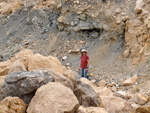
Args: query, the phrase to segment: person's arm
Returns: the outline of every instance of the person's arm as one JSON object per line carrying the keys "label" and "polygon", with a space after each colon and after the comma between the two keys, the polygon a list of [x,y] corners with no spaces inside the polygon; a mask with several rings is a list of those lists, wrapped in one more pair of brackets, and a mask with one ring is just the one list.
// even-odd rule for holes
{"label": "person's arm", "polygon": [[87,61],[87,69],[89,66],[89,58]]}
{"label": "person's arm", "polygon": [[87,65],[86,72],[88,72],[89,63],[89,59],[87,59]]}
{"label": "person's arm", "polygon": [[80,70],[81,66],[81,62],[80,61],[80,65],[78,69]]}

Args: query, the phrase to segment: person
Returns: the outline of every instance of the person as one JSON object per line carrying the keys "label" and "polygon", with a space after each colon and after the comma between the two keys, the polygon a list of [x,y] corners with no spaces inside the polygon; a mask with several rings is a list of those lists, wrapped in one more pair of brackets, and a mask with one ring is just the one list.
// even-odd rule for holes
{"label": "person", "polygon": [[81,68],[81,76],[87,78],[88,69],[89,65],[89,56],[87,54],[87,50],[86,49],[82,49],[81,52],[81,59],[79,68],[79,72]]}

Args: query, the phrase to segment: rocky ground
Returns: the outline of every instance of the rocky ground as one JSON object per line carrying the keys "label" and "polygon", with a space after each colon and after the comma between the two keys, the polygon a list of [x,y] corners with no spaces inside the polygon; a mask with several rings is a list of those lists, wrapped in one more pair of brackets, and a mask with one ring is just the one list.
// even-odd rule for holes
{"label": "rocky ground", "polygon": [[[89,80],[85,78],[81,78],[75,71],[73,71],[68,67],[64,67],[59,61],[56,57],[48,56],[43,56],[39,54],[34,54],[30,49],[25,49],[15,55],[15,56],[8,60],[0,63],[0,98],[1,102],[0,103],[0,113],[46,113],[93,113],[91,112],[98,113],[150,113],[150,108],[149,104],[150,102],[149,95],[150,95],[148,82],[150,81],[149,76],[143,76],[135,75],[124,81],[119,83],[112,82],[108,84],[105,79],[98,81],[95,79]],[[145,82],[141,81],[145,80]]]}
{"label": "rocky ground", "polygon": [[[104,86],[108,88],[113,92],[115,96],[121,95],[121,98],[129,98],[122,96],[128,93],[134,94],[131,96],[146,100],[144,104],[149,105],[149,83],[150,65],[149,54],[150,45],[149,41],[150,37],[150,0],[89,0],[49,0],[0,0],[0,59],[2,63],[0,65],[0,84],[2,80],[2,84],[6,74],[14,72],[13,66],[21,66],[21,70],[28,71],[39,69],[42,61],[44,64],[40,67],[44,68],[48,67],[53,69],[57,72],[63,74],[63,69],[59,68],[57,71],[55,67],[61,65],[57,60],[58,65],[53,66],[49,63],[56,59],[49,57],[43,57],[40,55],[48,56],[50,55],[58,58],[63,66],[67,66],[79,74],[78,69],[80,61],[80,49],[87,48],[90,59],[89,79],[97,86],[100,81],[105,82]],[[17,53],[25,49],[30,49],[34,52],[27,52],[31,57],[24,60],[26,61],[15,61],[22,58],[19,55],[15,57]],[[143,104],[139,103],[132,98],[129,103],[134,106],[134,109]],[[26,98],[25,94],[17,95],[22,99]],[[32,96],[35,90],[26,94]],[[20,67],[14,70],[19,72]],[[65,80],[62,76],[60,81]],[[124,92],[115,93],[118,91],[126,91]],[[24,64],[24,62],[29,62],[29,64]],[[38,57],[43,58],[41,61]],[[139,98],[136,94],[140,94]]]}

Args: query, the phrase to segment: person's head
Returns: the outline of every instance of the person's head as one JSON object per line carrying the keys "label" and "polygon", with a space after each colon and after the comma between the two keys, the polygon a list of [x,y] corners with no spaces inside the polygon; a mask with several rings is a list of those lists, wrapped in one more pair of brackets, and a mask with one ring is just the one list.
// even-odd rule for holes
{"label": "person's head", "polygon": [[82,55],[86,55],[87,54],[87,50],[86,49],[82,49],[81,52]]}

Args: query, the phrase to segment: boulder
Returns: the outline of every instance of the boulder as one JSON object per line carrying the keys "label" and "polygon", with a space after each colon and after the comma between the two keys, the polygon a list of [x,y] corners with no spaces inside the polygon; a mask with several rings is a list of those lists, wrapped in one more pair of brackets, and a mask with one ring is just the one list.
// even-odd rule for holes
{"label": "boulder", "polygon": [[3,83],[6,76],[0,76],[0,89],[1,87],[1,86]]}
{"label": "boulder", "polygon": [[136,113],[150,113],[150,106],[148,105],[146,106],[141,106],[136,109]]}
{"label": "boulder", "polygon": [[82,106],[80,106],[78,110],[78,113],[108,113],[104,108],[98,107],[88,107],[86,108]]}
{"label": "boulder", "polygon": [[44,85],[38,89],[30,103],[28,109],[27,108],[27,113],[76,113],[78,109],[79,105],[79,103],[77,99],[71,90],[65,86],[60,83],[49,83],[45,85]]}
{"label": "boulder", "polygon": [[0,76],[3,76],[8,74],[9,72],[11,61],[9,59],[8,61],[2,62],[0,62]]}
{"label": "boulder", "polygon": [[113,96],[101,96],[102,103],[104,107],[108,112],[109,113],[125,113],[130,111],[131,107],[127,102],[127,101],[121,98]]}
{"label": "boulder", "polygon": [[136,2],[135,11],[137,14],[141,13],[143,9],[144,3],[144,1],[142,0],[137,0]]}
{"label": "boulder", "polygon": [[97,85],[100,87],[105,87],[106,83],[106,81],[104,80],[100,80],[102,81],[99,81]]}
{"label": "boulder", "polygon": [[26,107],[25,103],[22,101],[24,100],[22,100],[17,97],[8,97],[6,98],[0,102],[0,113],[25,113]]}
{"label": "boulder", "polygon": [[106,87],[97,87],[95,90],[98,95],[101,96],[113,96],[113,94],[111,90]]}
{"label": "boulder", "polygon": [[68,78],[65,76],[57,72],[52,69],[48,68],[49,69],[40,69],[46,73],[50,74],[53,78],[54,76],[55,82],[63,83],[62,84],[73,90],[74,86],[73,82]]}
{"label": "boulder", "polygon": [[9,73],[21,71],[27,71],[27,70],[24,65],[20,60],[16,60],[10,67]]}
{"label": "boulder", "polygon": [[16,60],[20,60],[25,66],[26,69],[28,69],[28,67],[29,57],[33,55],[33,54],[32,50],[28,49],[25,49],[23,50],[18,53],[13,57],[11,58],[11,62],[15,62]]}
{"label": "boulder", "polygon": [[0,62],[0,76],[2,76],[6,75],[11,72],[16,71],[20,71],[28,69],[29,56],[32,56],[33,54],[34,53],[30,50],[28,49],[24,49],[26,50],[23,50],[18,53],[13,57],[9,60],[4,62]]}
{"label": "boulder", "polygon": [[87,113],[86,108],[84,106],[80,106],[78,109],[78,112],[76,113]]}
{"label": "boulder", "polygon": [[[1,87],[4,82],[4,80],[6,76],[0,76],[0,94],[1,92]],[[1,96],[0,98],[0,102],[2,100]]]}
{"label": "boulder", "polygon": [[122,91],[116,91],[114,94],[114,96],[116,96],[126,100],[130,99],[133,95],[128,92]]}
{"label": "boulder", "polygon": [[95,92],[93,84],[87,79],[85,78],[81,78],[81,80],[79,81],[74,89],[74,93],[78,99],[81,106],[82,105],[85,107],[93,106],[96,107],[100,107],[101,105],[101,100],[97,93]]}
{"label": "boulder", "polygon": [[138,79],[137,75],[134,75],[134,76],[122,82],[123,87],[124,86],[128,86],[134,84]]}
{"label": "boulder", "polygon": [[34,70],[38,69],[51,68],[56,71],[62,74],[63,74],[63,70],[64,71],[62,66],[59,60],[58,59],[58,58],[50,56],[46,57],[39,54],[35,54],[35,55],[30,56],[28,64],[28,70]]}
{"label": "boulder", "polygon": [[12,5],[5,2],[1,2],[0,5],[0,14],[4,15],[5,14],[10,14],[12,11]]}
{"label": "boulder", "polygon": [[50,75],[49,74],[42,71],[31,71],[27,72],[26,71],[22,72],[15,72],[7,75],[1,89],[1,96],[3,100],[6,97],[11,96],[15,96],[19,97],[24,100],[25,103],[28,104],[33,96],[34,96],[35,92],[37,89],[38,88],[43,85],[49,82],[53,82],[54,80],[54,78]]}
{"label": "boulder", "polygon": [[96,107],[90,107],[86,108],[87,113],[108,113],[104,108]]}
{"label": "boulder", "polygon": [[79,80],[80,82],[80,78],[81,78],[79,74],[74,71],[70,70],[72,69],[69,69],[65,70],[63,75],[70,79],[73,83],[75,87],[77,84]]}
{"label": "boulder", "polygon": [[147,103],[148,102],[148,98],[147,98],[144,96],[140,94],[137,94],[133,96],[133,99],[132,97],[130,101],[132,101],[136,103],[137,104],[143,105]]}

